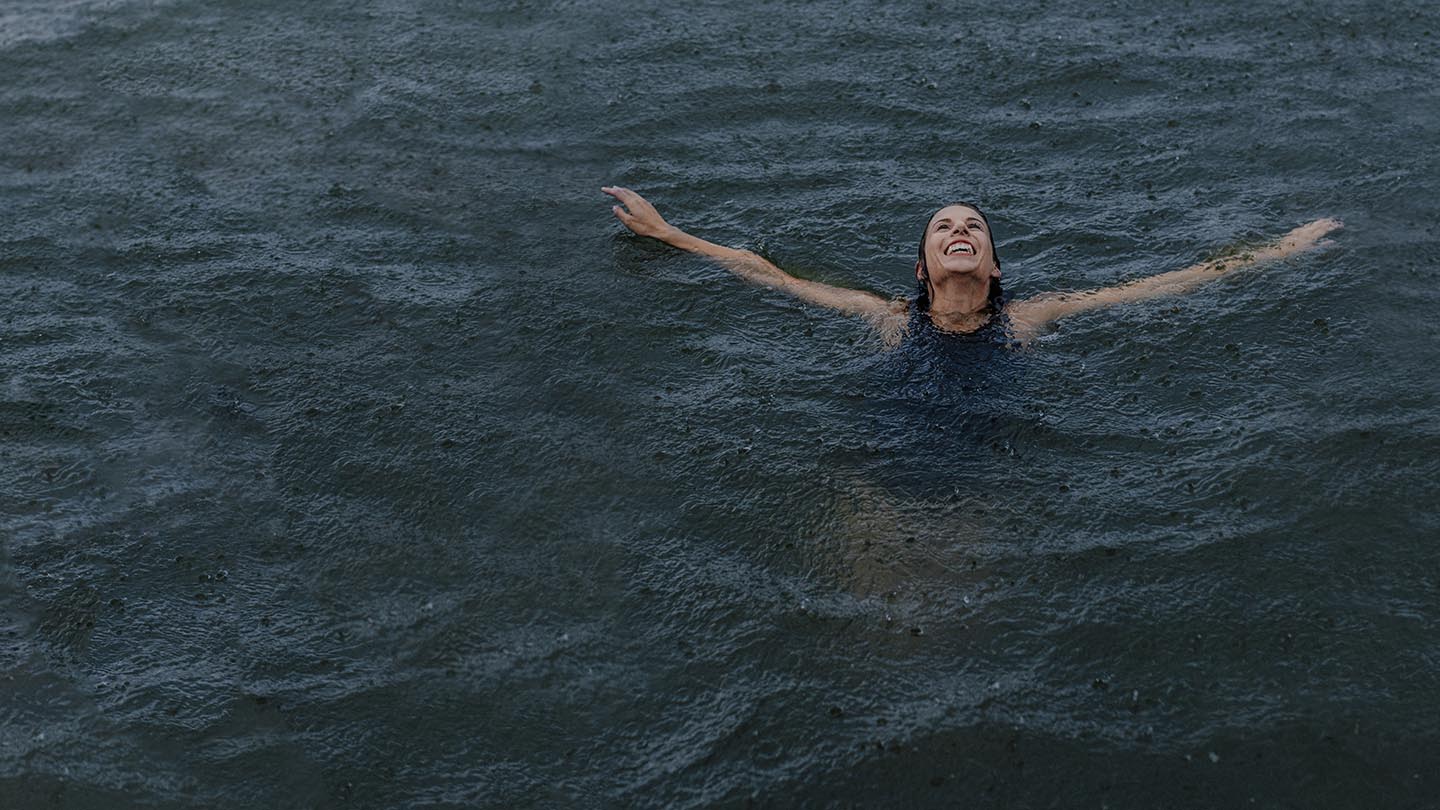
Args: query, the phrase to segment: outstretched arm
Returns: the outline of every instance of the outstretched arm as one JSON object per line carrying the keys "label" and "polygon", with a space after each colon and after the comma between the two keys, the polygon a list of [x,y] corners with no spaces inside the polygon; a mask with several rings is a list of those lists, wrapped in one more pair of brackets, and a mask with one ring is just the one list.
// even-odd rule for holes
{"label": "outstretched arm", "polygon": [[710,258],[749,282],[788,293],[802,300],[848,314],[864,316],[876,324],[897,314],[896,304],[872,293],[836,287],[793,277],[752,251],[735,249],[715,244],[685,232],[667,222],[650,202],[634,191],[621,187],[602,187],[602,191],[624,204],[611,206],[615,216],[636,235],[651,237],[677,248]]}
{"label": "outstretched arm", "polygon": [[1295,229],[1270,245],[1241,255],[1216,260],[1106,288],[1080,293],[1048,294],[1012,304],[1007,309],[1018,331],[1033,334],[1055,320],[1076,313],[1105,306],[1143,300],[1154,297],[1188,292],[1205,283],[1239,269],[1272,261],[1331,244],[1324,236],[1342,226],[1338,219],[1319,219]]}

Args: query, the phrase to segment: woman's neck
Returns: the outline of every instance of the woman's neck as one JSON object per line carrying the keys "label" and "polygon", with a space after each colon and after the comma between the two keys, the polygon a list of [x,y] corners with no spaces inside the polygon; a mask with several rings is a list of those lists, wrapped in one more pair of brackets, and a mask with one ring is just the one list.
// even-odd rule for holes
{"label": "woman's neck", "polygon": [[931,297],[929,310],[932,321],[939,327],[959,331],[972,331],[984,325],[991,317],[989,296],[991,280],[987,277],[966,275],[948,277],[943,284],[931,283]]}

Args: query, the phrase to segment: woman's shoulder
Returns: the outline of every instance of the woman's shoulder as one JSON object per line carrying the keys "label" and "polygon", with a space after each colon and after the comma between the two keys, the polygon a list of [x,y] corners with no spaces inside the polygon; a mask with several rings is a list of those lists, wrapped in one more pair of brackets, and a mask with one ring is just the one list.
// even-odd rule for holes
{"label": "woman's shoulder", "polygon": [[870,319],[886,348],[894,348],[902,343],[911,330],[914,311],[911,300],[896,298],[890,300],[876,316]]}
{"label": "woman's shoulder", "polygon": [[1023,343],[1040,334],[1049,323],[1054,320],[1056,308],[1061,302],[1061,296],[1050,294],[1044,294],[1031,298],[1022,300],[1006,301],[1003,311],[1006,330],[1019,342]]}

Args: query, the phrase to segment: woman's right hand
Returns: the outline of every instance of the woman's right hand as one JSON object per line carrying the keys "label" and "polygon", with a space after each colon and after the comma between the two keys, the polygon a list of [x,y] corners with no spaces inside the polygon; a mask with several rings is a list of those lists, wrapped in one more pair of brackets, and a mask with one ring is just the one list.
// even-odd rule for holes
{"label": "woman's right hand", "polygon": [[612,210],[617,218],[628,228],[637,235],[655,238],[664,241],[669,234],[673,232],[673,228],[644,197],[627,188],[615,186],[601,188],[603,192],[613,197],[624,205],[612,205]]}

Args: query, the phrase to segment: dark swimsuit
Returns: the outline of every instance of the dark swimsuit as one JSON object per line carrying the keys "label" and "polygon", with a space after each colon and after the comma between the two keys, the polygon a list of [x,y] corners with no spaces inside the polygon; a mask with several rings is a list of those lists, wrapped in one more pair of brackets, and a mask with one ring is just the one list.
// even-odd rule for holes
{"label": "dark swimsuit", "polygon": [[863,421],[856,429],[868,435],[879,452],[867,460],[867,475],[899,491],[928,496],[940,491],[973,487],[964,459],[978,453],[992,453],[994,443],[1008,441],[1026,393],[1022,372],[1024,354],[1008,350],[1015,344],[1003,309],[974,333],[950,333],[935,326],[927,313],[915,311],[912,303],[905,336],[895,349],[873,356],[863,377],[867,404]]}
{"label": "dark swimsuit", "polygon": [[936,327],[927,312],[918,312],[912,304],[906,334],[897,350],[926,365],[935,366],[932,372],[955,371],[963,375],[973,373],[976,365],[993,359],[1000,352],[1013,346],[1010,321],[1003,308],[978,330],[970,333],[950,332]]}
{"label": "dark swimsuit", "polygon": [[854,435],[862,436],[871,452],[857,458],[847,458],[868,481],[918,496],[973,486],[967,458],[994,453],[996,442],[1008,442],[1024,415],[1029,390],[1024,378],[1025,353],[1009,350],[1014,344],[1004,309],[972,334],[941,330],[912,305],[904,336],[895,348],[866,358],[855,366],[854,386],[846,395],[865,403],[855,413]]}

